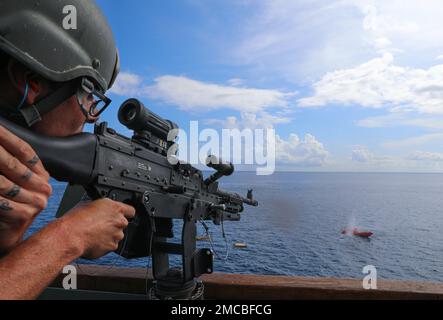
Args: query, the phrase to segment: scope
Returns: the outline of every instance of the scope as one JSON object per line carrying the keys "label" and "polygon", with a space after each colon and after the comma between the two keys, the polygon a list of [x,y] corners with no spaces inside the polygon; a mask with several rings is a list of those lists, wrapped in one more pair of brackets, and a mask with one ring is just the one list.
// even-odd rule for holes
{"label": "scope", "polygon": [[174,129],[178,129],[178,125],[169,120],[164,119],[151,111],[147,108],[137,99],[131,98],[122,103],[118,112],[118,119],[123,125],[137,133],[150,132],[160,139],[167,141],[168,133]]}

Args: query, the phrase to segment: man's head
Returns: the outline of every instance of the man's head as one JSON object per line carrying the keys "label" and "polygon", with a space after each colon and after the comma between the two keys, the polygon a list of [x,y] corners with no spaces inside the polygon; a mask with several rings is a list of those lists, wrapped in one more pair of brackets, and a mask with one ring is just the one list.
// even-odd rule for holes
{"label": "man's head", "polygon": [[[7,57],[7,63],[0,67],[0,108],[5,108],[12,109],[5,112],[13,112],[18,115],[15,109],[21,104],[31,106],[53,93],[62,84],[50,81],[33,72],[12,58]],[[81,132],[86,121],[89,120],[95,120],[90,117],[86,118],[82,112],[79,103],[75,94],[74,94],[43,115],[41,115],[41,120],[31,126],[33,130],[42,134],[50,136],[67,136]],[[92,96],[87,96],[82,99],[82,103],[88,111],[91,107],[93,100]]]}
{"label": "man's head", "polygon": [[[93,0],[63,0],[59,1],[47,0],[2,0],[0,4],[0,104],[6,104],[16,112],[28,126],[46,135],[63,136],[81,132],[85,120],[94,121],[97,114],[91,106],[94,99],[107,101],[103,94],[113,83],[118,72],[118,54],[110,28]],[[64,19],[76,20],[68,29]]]}

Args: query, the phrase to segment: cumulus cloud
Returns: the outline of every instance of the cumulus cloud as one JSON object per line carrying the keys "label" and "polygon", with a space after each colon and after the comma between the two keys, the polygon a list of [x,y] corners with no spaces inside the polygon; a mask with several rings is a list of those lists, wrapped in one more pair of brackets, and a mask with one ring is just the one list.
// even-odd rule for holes
{"label": "cumulus cloud", "polygon": [[391,54],[386,53],[382,57],[371,60],[356,67],[327,73],[322,79],[313,85],[314,95],[297,100],[300,106],[307,107],[324,106],[328,104],[355,105],[371,108],[387,108],[392,112],[404,111],[409,112],[413,111],[426,114],[443,114],[443,65],[438,65],[425,69],[417,69],[397,66],[393,63],[394,59]]}
{"label": "cumulus cloud", "polygon": [[[296,133],[291,133],[287,140],[277,135],[275,137],[275,157],[277,165],[289,165],[292,167],[320,167],[326,165],[330,159],[330,154],[321,142],[312,134],[305,134],[302,140]],[[288,123],[292,120],[284,116],[276,116],[263,112],[259,114],[245,113],[241,113],[240,117],[230,116],[223,120],[217,119],[210,119],[206,120],[206,124],[216,125],[226,129],[236,129],[240,130],[249,129],[253,130],[258,129],[273,129],[275,124]],[[253,152],[253,150],[246,150],[246,152]],[[265,138],[264,145],[268,143]]]}
{"label": "cumulus cloud", "polygon": [[316,167],[325,165],[327,162],[329,157],[329,153],[325,148],[322,143],[317,140],[312,134],[306,134],[303,139],[300,139],[298,135],[294,134],[290,134],[289,138],[285,140],[276,135],[276,159],[278,163],[296,165],[294,166],[311,167]]}
{"label": "cumulus cloud", "polygon": [[352,153],[351,157],[352,161],[361,162],[368,162],[372,161],[375,157],[373,153],[369,151],[366,147],[362,146],[357,146],[353,151],[352,149]]}
{"label": "cumulus cloud", "polygon": [[144,84],[140,76],[130,73],[122,73],[117,80],[115,85],[111,92],[115,94],[124,95],[132,95],[143,96],[177,106],[182,110],[205,111],[209,111],[219,109],[228,109],[246,112],[259,112],[267,109],[276,108],[287,108],[290,100],[296,93],[283,92],[279,90],[251,88],[243,88],[221,85],[194,80],[184,76],[177,76],[167,75],[155,78],[153,86]]}

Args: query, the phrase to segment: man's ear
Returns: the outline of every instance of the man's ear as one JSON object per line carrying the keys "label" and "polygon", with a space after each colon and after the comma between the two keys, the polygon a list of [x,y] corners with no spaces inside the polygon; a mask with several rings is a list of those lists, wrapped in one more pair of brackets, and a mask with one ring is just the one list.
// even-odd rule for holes
{"label": "man's ear", "polygon": [[16,89],[21,98],[25,95],[26,88],[26,84],[28,84],[27,94],[26,99],[26,104],[33,104],[41,93],[42,85],[38,78],[31,76],[32,73],[25,67],[19,63],[11,59],[8,64],[8,72],[11,83]]}
{"label": "man's ear", "polygon": [[28,104],[34,104],[41,92],[41,83],[36,79],[29,79],[28,82],[28,95],[26,99],[26,100]]}

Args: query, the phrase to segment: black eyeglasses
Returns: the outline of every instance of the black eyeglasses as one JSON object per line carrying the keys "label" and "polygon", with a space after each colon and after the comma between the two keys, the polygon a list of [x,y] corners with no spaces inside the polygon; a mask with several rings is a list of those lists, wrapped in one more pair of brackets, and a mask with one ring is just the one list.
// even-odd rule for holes
{"label": "black eyeglasses", "polygon": [[[81,109],[86,118],[88,123],[93,123],[97,121],[99,116],[105,111],[112,101],[111,99],[107,97],[99,91],[96,90],[93,83],[86,78],[81,79],[81,84],[77,94],[77,98]],[[83,103],[85,96],[89,101],[93,100],[91,106],[88,111],[84,106]]]}

